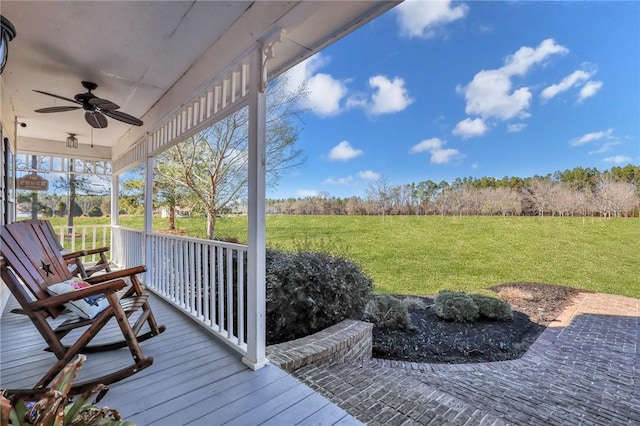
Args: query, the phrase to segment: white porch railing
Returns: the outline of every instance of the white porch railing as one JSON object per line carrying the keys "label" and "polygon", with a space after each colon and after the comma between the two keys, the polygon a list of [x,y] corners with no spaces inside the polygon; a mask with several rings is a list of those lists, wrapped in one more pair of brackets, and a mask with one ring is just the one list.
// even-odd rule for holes
{"label": "white porch railing", "polygon": [[111,258],[112,262],[119,266],[124,268],[145,265],[144,258],[144,231],[130,228],[125,228],[115,225],[112,229],[112,243]]}
{"label": "white porch railing", "polygon": [[[71,252],[81,250],[86,250],[93,249],[110,245],[111,225],[75,225],[71,227],[67,226],[55,226],[54,229],[62,246]],[[98,255],[92,255],[87,261],[95,262],[100,260]]]}
{"label": "white porch railing", "polygon": [[[154,233],[147,234],[148,244],[144,245],[144,231],[118,227],[112,228],[113,238],[113,262],[123,267],[145,264],[148,268],[144,278],[145,286],[186,313],[243,355],[247,355],[247,321],[246,292],[247,281],[245,264],[247,257],[247,246],[216,241]],[[147,247],[150,252],[145,254],[143,259],[143,247]]]}

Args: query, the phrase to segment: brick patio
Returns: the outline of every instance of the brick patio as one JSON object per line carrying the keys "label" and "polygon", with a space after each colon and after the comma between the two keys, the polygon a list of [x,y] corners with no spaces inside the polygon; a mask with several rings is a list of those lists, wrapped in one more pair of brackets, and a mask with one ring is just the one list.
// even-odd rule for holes
{"label": "brick patio", "polygon": [[518,424],[523,425],[640,424],[640,389],[638,385],[640,366],[639,300],[616,295],[585,293],[576,298],[574,303],[542,334],[522,359],[503,362],[455,365],[400,362],[376,359],[361,362],[327,365],[308,365],[296,371],[294,375],[368,425],[483,425]]}

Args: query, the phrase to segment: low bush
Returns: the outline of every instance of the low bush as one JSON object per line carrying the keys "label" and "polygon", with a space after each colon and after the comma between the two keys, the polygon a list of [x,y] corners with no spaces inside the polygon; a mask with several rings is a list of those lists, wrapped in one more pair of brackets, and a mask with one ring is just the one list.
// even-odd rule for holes
{"label": "low bush", "polygon": [[362,272],[358,266],[347,260],[324,253],[303,252],[297,253],[287,253],[268,249],[266,261],[267,306],[266,310],[267,330],[267,344],[273,344],[298,338],[314,333],[348,318],[358,319],[362,318],[364,308],[371,298],[373,285],[371,279]]}
{"label": "low bush", "polygon": [[436,296],[433,307],[435,313],[441,318],[449,321],[462,322],[466,322],[475,321],[479,315],[479,309],[478,307],[471,297],[463,293],[441,291]]}
{"label": "low bush", "polygon": [[408,305],[403,301],[390,295],[378,295],[371,299],[367,304],[364,310],[363,320],[370,322],[379,327],[408,330],[412,328],[411,322],[408,311]]}
{"label": "low bush", "polygon": [[512,311],[510,305],[505,301],[495,297],[477,294],[471,294],[470,296],[479,308],[479,315],[485,318],[504,321],[512,319]]}
{"label": "low bush", "polygon": [[512,311],[510,305],[505,301],[496,297],[480,294],[473,294],[469,295],[460,292],[440,291],[434,302],[433,308],[435,313],[441,318],[449,321],[462,322],[474,321],[481,317],[493,320],[508,320],[512,319]]}

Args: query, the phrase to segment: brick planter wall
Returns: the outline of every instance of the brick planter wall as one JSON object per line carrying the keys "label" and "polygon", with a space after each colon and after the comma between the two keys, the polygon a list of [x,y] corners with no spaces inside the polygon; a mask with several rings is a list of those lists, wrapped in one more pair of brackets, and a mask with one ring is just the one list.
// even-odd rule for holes
{"label": "brick planter wall", "polygon": [[372,334],[373,324],[354,320],[345,320],[339,323],[312,335],[291,341],[269,346],[266,349],[267,356],[272,363],[289,372],[311,363],[337,363],[367,359],[371,359],[372,347]]}

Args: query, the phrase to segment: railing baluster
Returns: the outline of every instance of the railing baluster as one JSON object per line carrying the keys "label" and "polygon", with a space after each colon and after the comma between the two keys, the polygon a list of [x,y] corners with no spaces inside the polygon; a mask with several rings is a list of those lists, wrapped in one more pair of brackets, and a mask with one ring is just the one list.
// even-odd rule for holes
{"label": "railing baluster", "polygon": [[216,247],[217,255],[217,259],[216,266],[218,278],[217,282],[218,304],[218,325],[220,329],[220,332],[224,332],[224,318],[225,296],[224,285],[225,287],[223,260],[223,247]]}
{"label": "railing baluster", "polygon": [[[217,318],[216,313],[217,312],[216,305],[216,258],[217,246],[209,246],[209,287],[209,291],[211,294],[211,303],[210,307],[211,311],[211,327],[215,330],[217,326],[216,319]],[[218,332],[220,329],[218,326]]]}
{"label": "railing baluster", "polygon": [[226,264],[227,286],[227,334],[230,339],[234,336],[233,317],[233,280],[234,276],[233,271],[233,253],[234,251],[230,248],[224,248],[226,255]]}
{"label": "railing baluster", "polygon": [[245,283],[244,274],[244,251],[240,250],[236,250],[237,254],[237,307],[238,327],[237,331],[238,341],[239,345],[245,344],[244,319],[245,315],[244,298],[244,287]]}
{"label": "railing baluster", "polygon": [[202,276],[202,265],[201,261],[202,257],[202,245],[194,243],[195,249],[195,269],[196,301],[196,310],[201,321],[204,317],[203,307]]}

